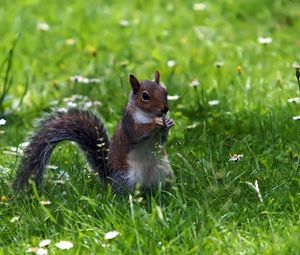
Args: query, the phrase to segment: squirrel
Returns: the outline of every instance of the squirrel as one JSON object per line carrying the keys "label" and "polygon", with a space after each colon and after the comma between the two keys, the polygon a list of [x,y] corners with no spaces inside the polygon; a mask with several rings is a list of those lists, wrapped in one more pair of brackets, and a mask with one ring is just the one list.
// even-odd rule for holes
{"label": "squirrel", "polygon": [[156,70],[153,81],[147,80],[140,82],[132,73],[129,77],[131,88],[128,102],[118,126],[110,142],[106,130],[100,119],[90,111],[73,108],[64,111],[58,110],[51,114],[46,115],[38,124],[38,129],[30,138],[19,167],[19,172],[13,186],[19,190],[25,186],[29,179],[33,180],[38,186],[42,184],[46,166],[56,145],[62,141],[68,140],[77,143],[86,156],[88,163],[104,182],[110,185],[114,193],[125,193],[134,191],[138,187],[142,189],[156,189],[161,182],[174,178],[173,172],[169,163],[168,156],[165,150],[162,146],[166,141],[170,128],[174,125],[174,121],[166,117],[168,110],[167,91],[160,83],[160,73]]}

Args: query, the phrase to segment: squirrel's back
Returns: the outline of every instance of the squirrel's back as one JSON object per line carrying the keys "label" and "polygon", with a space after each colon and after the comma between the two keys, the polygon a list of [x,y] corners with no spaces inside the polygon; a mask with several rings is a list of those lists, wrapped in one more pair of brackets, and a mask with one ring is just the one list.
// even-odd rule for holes
{"label": "squirrel's back", "polygon": [[99,176],[106,180],[108,174],[107,169],[106,162],[109,145],[109,140],[107,136],[106,131],[102,123],[98,117],[89,111],[72,108],[70,110],[64,111],[57,110],[51,114],[47,114],[42,120],[38,122],[38,130],[29,138],[29,144],[26,149],[22,160],[20,164],[20,170],[17,178],[14,184],[15,188],[21,188],[26,184],[29,179],[33,179],[37,184],[41,184],[43,180],[43,174],[46,166],[56,145],[60,142],[67,140],[76,142],[85,153],[89,163],[94,170],[98,172]]}

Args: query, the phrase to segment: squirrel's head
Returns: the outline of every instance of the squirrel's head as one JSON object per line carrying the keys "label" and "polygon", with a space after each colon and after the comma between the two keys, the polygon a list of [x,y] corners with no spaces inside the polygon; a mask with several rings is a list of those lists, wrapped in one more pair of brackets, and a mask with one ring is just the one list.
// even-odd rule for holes
{"label": "squirrel's head", "polygon": [[149,80],[139,82],[135,76],[131,74],[130,77],[130,82],[132,89],[131,100],[135,105],[137,107],[145,112],[150,114],[154,117],[160,117],[164,115],[168,112],[167,92],[164,87],[160,85],[160,75],[157,70],[154,75],[154,81],[147,81]]}

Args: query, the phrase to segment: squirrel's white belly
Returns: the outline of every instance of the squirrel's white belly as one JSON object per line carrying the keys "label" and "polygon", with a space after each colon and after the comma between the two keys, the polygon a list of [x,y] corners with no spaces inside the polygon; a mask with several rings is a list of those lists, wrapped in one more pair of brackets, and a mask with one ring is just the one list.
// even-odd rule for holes
{"label": "squirrel's white belly", "polygon": [[151,187],[156,187],[162,181],[167,177],[171,177],[173,175],[171,167],[170,167],[167,155],[159,155],[159,150],[156,150],[155,147],[157,139],[154,137],[141,144],[136,146],[128,155],[127,160],[129,167],[129,171],[127,176],[127,180],[131,185],[132,187],[141,186],[146,188]]}

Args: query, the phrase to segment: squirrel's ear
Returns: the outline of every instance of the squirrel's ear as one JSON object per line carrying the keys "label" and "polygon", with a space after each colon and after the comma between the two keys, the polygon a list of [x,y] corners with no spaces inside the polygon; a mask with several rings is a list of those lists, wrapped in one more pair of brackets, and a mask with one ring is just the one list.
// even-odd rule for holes
{"label": "squirrel's ear", "polygon": [[130,74],[130,82],[132,89],[132,90],[135,95],[138,91],[140,87],[140,84],[138,80],[134,75]]}
{"label": "squirrel's ear", "polygon": [[155,71],[154,75],[154,79],[157,84],[159,84],[160,80],[160,73],[157,71]]}

